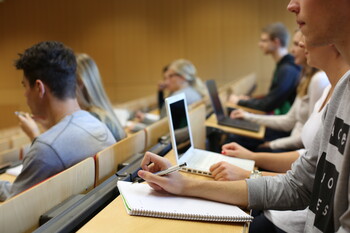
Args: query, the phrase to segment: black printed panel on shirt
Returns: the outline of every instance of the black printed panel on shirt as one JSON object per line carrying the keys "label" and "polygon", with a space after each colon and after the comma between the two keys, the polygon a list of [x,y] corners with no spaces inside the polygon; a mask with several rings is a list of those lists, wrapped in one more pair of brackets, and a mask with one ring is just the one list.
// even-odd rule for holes
{"label": "black printed panel on shirt", "polygon": [[336,117],[334,122],[331,134],[330,141],[329,139],[330,144],[331,144],[337,147],[339,152],[343,155],[344,150],[346,143],[349,130],[349,125],[348,125],[341,119]]}
{"label": "black printed panel on shirt", "polygon": [[323,232],[334,232],[333,208],[334,198],[334,194],[336,187],[339,174],[336,169],[334,164],[331,163],[326,160],[326,153],[323,153],[318,163],[317,168],[311,199],[310,209],[315,215],[315,219],[314,226]]}

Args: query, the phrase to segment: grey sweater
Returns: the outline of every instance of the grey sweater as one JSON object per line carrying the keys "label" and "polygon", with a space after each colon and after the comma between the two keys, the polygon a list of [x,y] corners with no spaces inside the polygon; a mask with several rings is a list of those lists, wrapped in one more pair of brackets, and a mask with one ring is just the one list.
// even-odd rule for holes
{"label": "grey sweater", "polygon": [[349,188],[350,164],[350,142],[347,141],[347,136],[349,132],[350,118],[350,107],[349,103],[350,97],[350,70],[342,78],[336,86],[333,95],[327,108],[322,127],[318,131],[314,141],[313,145],[308,152],[299,157],[293,165],[292,170],[288,171],[286,175],[281,175],[273,177],[263,177],[259,179],[247,180],[248,188],[249,208],[260,209],[277,209],[281,210],[290,209],[294,210],[301,209],[309,206],[308,215],[306,221],[305,232],[350,232]]}
{"label": "grey sweater", "polygon": [[19,193],[48,178],[95,154],[105,148],[115,143],[115,139],[106,126],[86,111],[77,111],[71,115],[67,116],[47,131],[39,136],[34,140],[28,153],[23,160],[23,167],[22,171],[16,179],[13,184],[6,181],[0,181],[0,202]]}

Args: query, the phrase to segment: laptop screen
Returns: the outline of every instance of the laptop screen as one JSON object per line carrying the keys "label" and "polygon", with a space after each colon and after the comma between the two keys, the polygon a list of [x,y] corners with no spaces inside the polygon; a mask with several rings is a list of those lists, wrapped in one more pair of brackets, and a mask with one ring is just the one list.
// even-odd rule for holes
{"label": "laptop screen", "polygon": [[209,80],[205,82],[209,93],[212,104],[213,107],[216,115],[219,120],[225,117],[223,109],[218,95],[216,84],[214,80]]}
{"label": "laptop screen", "polygon": [[182,99],[180,100],[170,104],[171,117],[175,138],[177,153],[179,157],[180,158],[191,146],[190,136],[189,132],[188,123],[186,115],[185,101]]}

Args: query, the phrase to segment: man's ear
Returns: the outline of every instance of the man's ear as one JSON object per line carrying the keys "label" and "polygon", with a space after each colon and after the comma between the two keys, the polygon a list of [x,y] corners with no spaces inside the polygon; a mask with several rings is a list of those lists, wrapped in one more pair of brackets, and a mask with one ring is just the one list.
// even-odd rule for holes
{"label": "man's ear", "polygon": [[44,84],[41,80],[36,80],[35,83],[35,88],[36,90],[39,94],[40,98],[43,98],[44,94],[45,96],[46,88]]}
{"label": "man's ear", "polygon": [[273,40],[274,44],[278,47],[282,47],[282,46],[281,42],[279,38],[274,38]]}

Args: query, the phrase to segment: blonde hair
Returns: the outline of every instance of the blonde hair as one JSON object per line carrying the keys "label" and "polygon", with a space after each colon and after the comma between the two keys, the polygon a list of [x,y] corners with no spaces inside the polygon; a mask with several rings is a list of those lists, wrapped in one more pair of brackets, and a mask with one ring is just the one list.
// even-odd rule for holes
{"label": "blonde hair", "polygon": [[297,88],[297,95],[298,97],[302,97],[308,94],[308,88],[311,82],[312,77],[320,70],[318,69],[313,67],[305,66],[302,72],[302,79],[301,79],[299,84]]}
{"label": "blonde hair", "polygon": [[171,69],[181,76],[187,81],[188,81],[190,85],[194,88],[203,96],[204,96],[208,93],[206,93],[206,88],[202,80],[198,77],[197,76],[197,71],[195,67],[189,60],[183,59],[179,59],[174,61],[169,65],[169,69]]}
{"label": "blonde hair", "polygon": [[92,58],[86,54],[76,54],[77,66],[77,89],[76,91],[78,100],[82,107],[88,110],[88,111],[93,109],[98,108],[106,113],[117,127],[118,133],[116,140],[118,141],[126,137],[126,135],[117,117],[114,112],[111,104],[109,99],[106,94],[102,83],[100,74],[98,68],[96,64]]}

